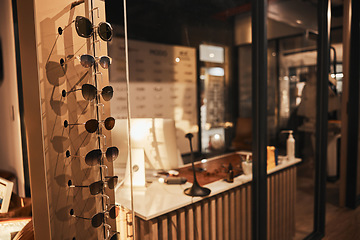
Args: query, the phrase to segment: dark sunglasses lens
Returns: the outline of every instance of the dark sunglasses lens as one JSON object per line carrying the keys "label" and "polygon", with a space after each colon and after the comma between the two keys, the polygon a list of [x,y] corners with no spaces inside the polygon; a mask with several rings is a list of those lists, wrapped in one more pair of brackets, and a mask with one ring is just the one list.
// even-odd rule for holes
{"label": "dark sunglasses lens", "polygon": [[107,180],[107,182],[109,189],[113,189],[117,183],[118,181],[118,177],[116,176],[112,176],[114,177],[109,177]]}
{"label": "dark sunglasses lens", "polygon": [[113,162],[118,156],[119,155],[119,151],[117,147],[109,147],[106,151],[106,158],[109,162]]}
{"label": "dark sunglasses lens", "polygon": [[99,61],[100,66],[105,69],[108,69],[111,63],[111,59],[110,58],[106,56],[102,56]]}
{"label": "dark sunglasses lens", "polygon": [[100,193],[103,188],[104,184],[102,181],[97,181],[99,182],[95,182],[89,185],[90,192],[92,195],[96,195]]}
{"label": "dark sunglasses lens", "polygon": [[104,213],[98,213],[96,214],[92,217],[91,222],[93,227],[96,228],[100,226],[101,226],[104,221]]}
{"label": "dark sunglasses lens", "polygon": [[113,234],[110,239],[111,240],[120,240],[120,235],[117,231],[117,233]]}
{"label": "dark sunglasses lens", "polygon": [[105,120],[104,124],[105,122],[105,128],[108,130],[114,129],[113,128],[115,124],[115,119],[113,117],[109,117]]}
{"label": "dark sunglasses lens", "polygon": [[98,33],[101,39],[105,41],[110,41],[112,38],[113,34],[113,30],[110,24],[105,22],[101,22],[98,27]]}
{"label": "dark sunglasses lens", "polygon": [[98,124],[99,124],[97,120],[95,119],[90,119],[92,120],[88,120],[85,125],[85,129],[90,133],[94,133],[98,128]]}
{"label": "dark sunglasses lens", "polygon": [[93,26],[89,19],[88,19],[84,17],[78,16],[75,21],[75,25],[77,33],[80,37],[88,38],[92,35],[93,31]]}
{"label": "dark sunglasses lens", "polygon": [[100,149],[96,149],[91,151],[86,155],[85,160],[86,164],[90,166],[95,166],[93,165],[99,164],[102,156],[102,153]]}
{"label": "dark sunglasses lens", "polygon": [[90,55],[86,54],[82,55],[81,54],[80,61],[81,65],[86,68],[89,68],[94,65],[95,61],[94,57]]}
{"label": "dark sunglasses lens", "polygon": [[117,205],[113,206],[112,206],[109,211],[109,217],[113,219],[114,219],[118,216],[119,212],[119,206],[115,206]]}
{"label": "dark sunglasses lens", "polygon": [[111,100],[113,96],[113,88],[111,86],[107,86],[102,89],[102,93],[101,93],[104,100],[107,101]]}
{"label": "dark sunglasses lens", "polygon": [[82,85],[82,94],[85,100],[91,101],[92,100],[96,97],[97,90],[96,87],[90,84],[86,84]]}

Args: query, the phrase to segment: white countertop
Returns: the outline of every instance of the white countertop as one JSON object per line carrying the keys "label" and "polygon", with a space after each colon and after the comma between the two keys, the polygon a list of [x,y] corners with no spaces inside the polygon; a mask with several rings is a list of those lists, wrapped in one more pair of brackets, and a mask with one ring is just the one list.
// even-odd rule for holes
{"label": "white countertop", "polygon": [[[184,189],[191,187],[193,183],[188,183],[181,185],[170,185],[154,181],[148,187],[140,189],[134,188],[134,192],[133,196],[134,200],[134,209],[137,216],[145,220],[149,220],[172,211],[204,199],[201,197],[194,197],[188,196],[183,193]],[[211,193],[208,197],[212,196],[249,182],[252,180],[252,175],[241,175],[233,179],[235,180],[232,184],[221,180],[205,185],[205,187],[211,189]],[[130,209],[130,188],[121,187],[116,191],[115,198],[117,203],[129,209]],[[281,164],[268,171],[268,174],[270,174],[301,162],[301,159],[297,159],[290,161],[284,160]]]}

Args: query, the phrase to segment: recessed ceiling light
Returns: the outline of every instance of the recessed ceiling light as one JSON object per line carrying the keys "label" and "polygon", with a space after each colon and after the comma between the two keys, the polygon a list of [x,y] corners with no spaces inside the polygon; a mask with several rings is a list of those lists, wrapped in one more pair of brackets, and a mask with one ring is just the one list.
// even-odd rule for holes
{"label": "recessed ceiling light", "polygon": [[303,22],[302,21],[298,19],[299,20],[296,20],[297,25],[298,24],[302,24]]}

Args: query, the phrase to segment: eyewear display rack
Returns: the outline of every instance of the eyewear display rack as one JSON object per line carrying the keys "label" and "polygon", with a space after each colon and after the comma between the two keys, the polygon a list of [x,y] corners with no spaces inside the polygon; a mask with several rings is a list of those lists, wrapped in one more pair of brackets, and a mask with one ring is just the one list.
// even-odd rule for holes
{"label": "eyewear display rack", "polygon": [[111,144],[110,131],[115,123],[111,115],[108,101],[112,96],[112,90],[109,86],[107,69],[112,60],[107,57],[107,40],[111,39],[109,27],[105,20],[105,2],[100,0],[59,1],[43,0],[33,0],[27,1],[17,0],[21,70],[24,93],[24,118],[27,135],[34,227],[36,239],[118,239],[114,219],[119,209],[114,204],[114,186],[118,180],[113,174],[112,162],[116,159],[118,152]]}

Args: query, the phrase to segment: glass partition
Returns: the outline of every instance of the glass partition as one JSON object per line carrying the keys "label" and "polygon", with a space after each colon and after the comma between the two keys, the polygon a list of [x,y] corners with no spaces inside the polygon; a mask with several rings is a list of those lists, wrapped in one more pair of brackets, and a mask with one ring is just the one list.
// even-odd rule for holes
{"label": "glass partition", "polygon": [[[112,136],[122,155],[113,170],[123,177],[124,183],[120,189],[130,184],[125,173],[132,170],[134,206],[136,240],[146,236],[160,236],[164,239],[190,237],[209,239],[251,239],[251,213],[252,123],[252,54],[250,1],[235,1],[183,2],[149,1],[127,1],[127,35],[123,30],[124,21],[121,3],[107,1],[107,19],[114,24],[114,37],[109,46],[109,54],[113,60],[110,72],[110,82],[114,89],[111,111],[118,124]],[[267,139],[268,193],[268,210],[267,223],[268,239],[302,239],[314,231],[314,219],[316,107],[317,59],[317,15],[316,4],[294,0],[270,2],[268,17],[267,82],[267,136],[262,136]],[[188,197],[183,191],[195,184],[193,170],[198,177],[198,184],[212,190],[208,198]],[[293,157],[289,151],[289,131],[293,132],[295,153]],[[128,164],[129,139],[131,139],[132,166]],[[128,204],[125,195],[118,194],[118,202]],[[128,63],[130,86],[126,84],[126,73]],[[130,132],[126,121],[130,116]],[[193,159],[196,163],[192,169],[190,164]]]}

